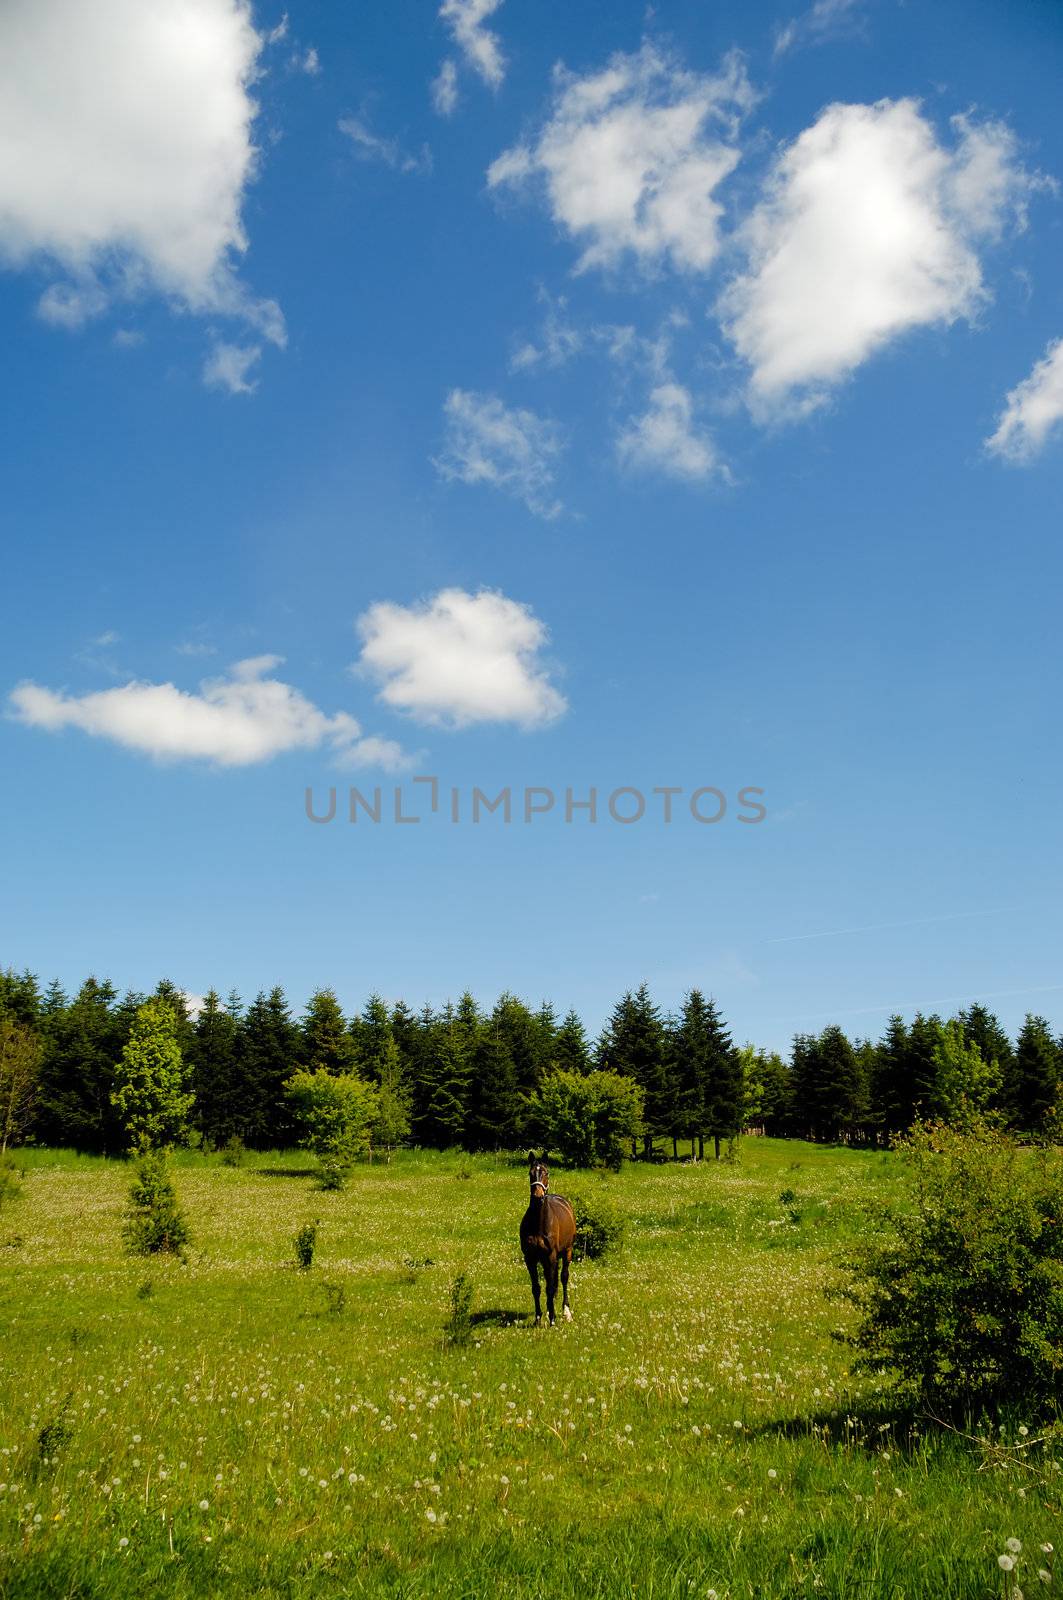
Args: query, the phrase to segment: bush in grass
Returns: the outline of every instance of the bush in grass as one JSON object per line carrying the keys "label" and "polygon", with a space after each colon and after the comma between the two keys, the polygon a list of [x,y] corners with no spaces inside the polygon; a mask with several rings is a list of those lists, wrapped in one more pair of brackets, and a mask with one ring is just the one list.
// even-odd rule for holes
{"label": "bush in grass", "polygon": [[189,1239],[189,1230],[178,1201],[169,1172],[166,1151],[159,1149],[142,1149],[136,1160],[123,1232],[127,1249],[134,1254],[170,1253],[182,1258]]}
{"label": "bush in grass", "polygon": [[243,1165],[247,1154],[244,1142],[240,1136],[234,1134],[230,1136],[222,1148],[221,1155],[221,1165],[230,1168],[238,1168]]}
{"label": "bush in grass", "polygon": [[318,1227],[318,1222],[316,1219],[303,1225],[293,1236],[293,1246],[297,1265],[302,1270],[307,1270],[312,1266],[316,1243]]}
{"label": "bush in grass", "polygon": [[327,1189],[342,1189],[349,1169],[357,1159],[370,1153],[372,1131],[378,1108],[377,1094],[372,1086],[353,1074],[333,1074],[321,1068],[314,1071],[299,1071],[286,1081],[284,1087],[302,1129],[301,1145],[317,1155],[321,1169],[321,1187]]}
{"label": "bush in grass", "polygon": [[626,1228],[626,1218],[604,1192],[591,1195],[581,1193],[570,1196],[575,1215],[577,1231],[575,1249],[579,1258],[600,1259],[620,1253],[623,1247]]}
{"label": "bush in grass", "polygon": [[626,1148],[643,1128],[643,1097],[634,1080],[606,1070],[587,1073],[559,1070],[549,1073],[529,1102],[529,1125],[544,1145],[559,1156],[570,1167],[619,1169]]}
{"label": "bush in grass", "polygon": [[933,1124],[917,1127],[900,1146],[913,1175],[913,1207],[891,1217],[884,1236],[863,1246],[860,1255],[848,1263],[853,1282],[842,1294],[859,1309],[859,1327],[847,1340],[859,1351],[858,1368],[892,1371],[901,1389],[931,1409],[949,1413],[979,1413],[1015,1402],[1027,1410],[1063,1401],[1063,1150],[1022,1148],[1003,1133],[977,1120],[961,1130]]}
{"label": "bush in grass", "polygon": [[447,1345],[454,1347],[462,1346],[469,1343],[472,1331],[472,1315],[473,1285],[465,1273],[459,1273],[453,1281],[450,1293],[450,1312],[444,1327],[444,1338]]}
{"label": "bush in grass", "polygon": [[0,1212],[13,1202],[22,1195],[23,1172],[14,1162],[7,1158],[0,1158]]}

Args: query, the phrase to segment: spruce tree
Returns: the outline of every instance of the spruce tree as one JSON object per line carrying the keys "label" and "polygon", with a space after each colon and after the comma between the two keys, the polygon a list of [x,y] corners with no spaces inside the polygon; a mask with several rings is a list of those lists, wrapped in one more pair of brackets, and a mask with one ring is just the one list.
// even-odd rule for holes
{"label": "spruce tree", "polygon": [[515,1066],[509,1046],[499,1030],[488,1024],[481,1034],[473,1050],[464,1129],[464,1142],[470,1150],[496,1150],[515,1147],[522,1115]]}
{"label": "spruce tree", "polygon": [[913,1123],[915,1112],[915,1091],[911,1076],[911,1061],[907,1028],[901,1016],[896,1014],[890,1017],[885,1034],[877,1047],[872,1089],[872,1099],[875,1115],[887,1143],[895,1136],[907,1130]]}
{"label": "spruce tree", "polygon": [[675,1126],[680,1136],[691,1141],[691,1153],[693,1157],[697,1140],[701,1140],[702,1154],[705,1133],[707,1128],[706,1089],[709,1073],[710,1032],[707,1005],[701,992],[694,988],[685,997],[680,1016],[673,1030],[671,1039],[674,1079]]}
{"label": "spruce tree", "polygon": [[300,1031],[293,1021],[282,988],[275,987],[267,994],[260,991],[241,1020],[238,1035],[240,1059],[240,1121],[245,1131],[241,1135],[248,1144],[257,1149],[279,1148],[288,1143],[294,1134],[294,1125],[283,1087],[298,1062]]}
{"label": "spruce tree", "polygon": [[425,1143],[441,1149],[461,1144],[464,1137],[470,1073],[470,1060],[467,1026],[458,1024],[449,1006],[431,1029],[426,1044],[424,1063],[425,1078],[422,1083],[423,1105],[419,1135]]}
{"label": "spruce tree", "polygon": [[[715,1157],[719,1159],[721,1152],[721,1141],[736,1138],[743,1126],[744,1097],[741,1062],[714,999],[704,1002],[704,1085],[703,1134],[713,1138]],[[699,1137],[699,1154],[703,1156],[703,1139]]]}
{"label": "spruce tree", "polygon": [[356,1049],[335,992],[327,987],[315,991],[310,997],[300,1027],[298,1060],[311,1072],[321,1069],[336,1075],[343,1075],[355,1069]]}
{"label": "spruce tree", "polygon": [[377,1087],[376,1102],[377,1108],[373,1134],[375,1145],[385,1150],[389,1162],[392,1149],[408,1139],[411,1127],[411,1095],[399,1050],[394,1038],[389,1036],[375,1081]]}
{"label": "spruce tree", "polygon": [[121,1125],[111,1100],[115,1066],[128,1036],[133,1013],[119,1014],[116,991],[112,983],[89,977],[67,1007],[47,1013],[43,1028],[44,1050],[39,1081],[36,1135],[44,1143],[95,1153],[119,1154],[124,1147]]}
{"label": "spruce tree", "polygon": [[959,1012],[959,1020],[962,1021],[966,1043],[977,1047],[988,1074],[999,1080],[1000,1086],[991,1103],[993,1108],[1005,1107],[1014,1071],[1014,1050],[1010,1039],[995,1015],[980,1003],[974,1003],[967,1010]]}
{"label": "spruce tree", "polygon": [[193,1039],[189,1057],[195,1101],[195,1121],[204,1139],[218,1147],[235,1137],[243,1138],[244,1131],[239,1118],[241,1079],[239,1067],[237,1013],[223,1005],[217,992],[211,988],[193,1025]]}
{"label": "spruce tree", "polygon": [[1010,1083],[1008,1113],[1013,1126],[1023,1131],[1041,1133],[1052,1121],[1060,1099],[1061,1077],[1060,1053],[1045,1019],[1028,1013],[1018,1038],[1013,1070]]}
{"label": "spruce tree", "polygon": [[644,1105],[644,1154],[651,1154],[654,1139],[671,1133],[673,1121],[669,1045],[659,1010],[653,1002],[647,985],[644,981],[634,994],[626,993],[614,1009],[602,1041],[599,1065],[634,1080],[642,1090]]}
{"label": "spruce tree", "polygon": [[574,1010],[570,1010],[563,1019],[555,1034],[553,1048],[553,1062],[559,1069],[586,1075],[592,1068],[591,1052],[583,1023]]}

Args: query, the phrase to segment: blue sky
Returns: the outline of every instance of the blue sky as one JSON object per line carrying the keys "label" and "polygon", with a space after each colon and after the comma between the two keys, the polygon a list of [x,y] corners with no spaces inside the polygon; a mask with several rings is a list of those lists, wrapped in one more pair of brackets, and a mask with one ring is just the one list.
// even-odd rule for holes
{"label": "blue sky", "polygon": [[[695,984],[715,994],[738,1036],[774,1046],[830,1020],[874,1036],[892,1009],[948,1009],[984,997],[1013,1029],[1030,1008],[1063,1022],[1059,929],[1059,511],[1063,472],[1062,17],[1055,5],[821,0],[812,5],[406,3],[242,8],[235,0],[18,2],[0,18],[0,300],[9,398],[3,449],[3,961],[75,984],[91,970],[137,989],[167,975],[193,993],[283,984],[296,1005],[325,983],[352,1009],[372,990],[413,1003],[511,988],[600,1022],[620,992],[646,978],[666,1006]],[[420,775],[438,774],[444,809],[414,826],[342,820],[349,785],[427,809]],[[468,820],[472,787],[514,791],[515,820]],[[647,815],[627,827],[609,819],[606,799],[619,786],[646,793]],[[729,798],[720,823],[699,826],[686,803],[704,785]],[[303,814],[305,788],[340,794],[338,819],[316,827]],[[600,820],[564,819],[564,795],[594,788]],[[558,794],[552,814],[519,821],[529,785]],[[764,822],[739,822],[742,787],[763,789]],[[652,789],[682,788],[669,826]]]}

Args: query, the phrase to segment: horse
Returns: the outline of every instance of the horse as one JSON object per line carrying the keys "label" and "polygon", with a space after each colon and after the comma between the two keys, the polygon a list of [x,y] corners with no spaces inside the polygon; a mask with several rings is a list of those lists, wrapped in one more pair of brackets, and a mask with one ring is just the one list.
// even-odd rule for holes
{"label": "horse", "polygon": [[538,1266],[543,1266],[546,1287],[549,1324],[555,1326],[555,1298],[558,1281],[559,1261],[563,1296],[563,1316],[566,1321],[572,1320],[568,1291],[569,1273],[576,1233],[576,1222],[572,1205],[565,1197],[549,1193],[549,1176],[545,1155],[538,1159],[530,1151],[528,1155],[530,1190],[529,1204],[520,1224],[520,1246],[531,1280],[536,1312],[535,1325],[541,1327],[542,1317]]}

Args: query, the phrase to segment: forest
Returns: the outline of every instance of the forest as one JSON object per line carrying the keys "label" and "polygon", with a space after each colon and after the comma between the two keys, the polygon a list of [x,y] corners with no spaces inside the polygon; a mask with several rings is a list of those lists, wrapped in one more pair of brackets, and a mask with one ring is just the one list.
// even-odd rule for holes
{"label": "forest", "polygon": [[561,1074],[614,1073],[638,1086],[642,1154],[714,1154],[744,1131],[854,1145],[885,1145],[921,1118],[951,1123],[969,1111],[990,1114],[1010,1129],[1036,1136],[1053,1135],[1063,1071],[1063,1045],[1044,1018],[1030,1014],[1014,1042],[986,1006],[974,1003],[946,1021],[935,1015],[893,1016],[879,1040],[851,1038],[838,1025],[794,1036],[789,1058],[735,1041],[717,1003],[694,988],[674,1016],[661,1011],[645,983],[620,997],[598,1039],[591,1039],[574,1010],[560,1016],[548,1001],[534,1009],[508,992],[488,1011],[467,992],[454,1004],[415,1011],[401,1001],[390,1007],[375,994],[355,1016],[346,1016],[332,989],[320,988],[297,1017],[279,986],[259,993],[248,1003],[210,991],[190,1015],[187,995],[164,979],[151,996],[119,993],[111,982],[91,977],[70,997],[56,981],[43,988],[34,974],[0,971],[0,1137],[4,1146],[28,1142],[100,1154],[123,1154],[128,1141],[114,1100],[115,1076],[138,1012],[149,997],[171,1007],[191,1104],[190,1135],[210,1149],[238,1139],[250,1149],[283,1148],[297,1139],[292,1102],[283,1086],[300,1069],[356,1076],[375,1086],[392,1108],[396,1141],[434,1148],[509,1149],[543,1137],[544,1090]]}

